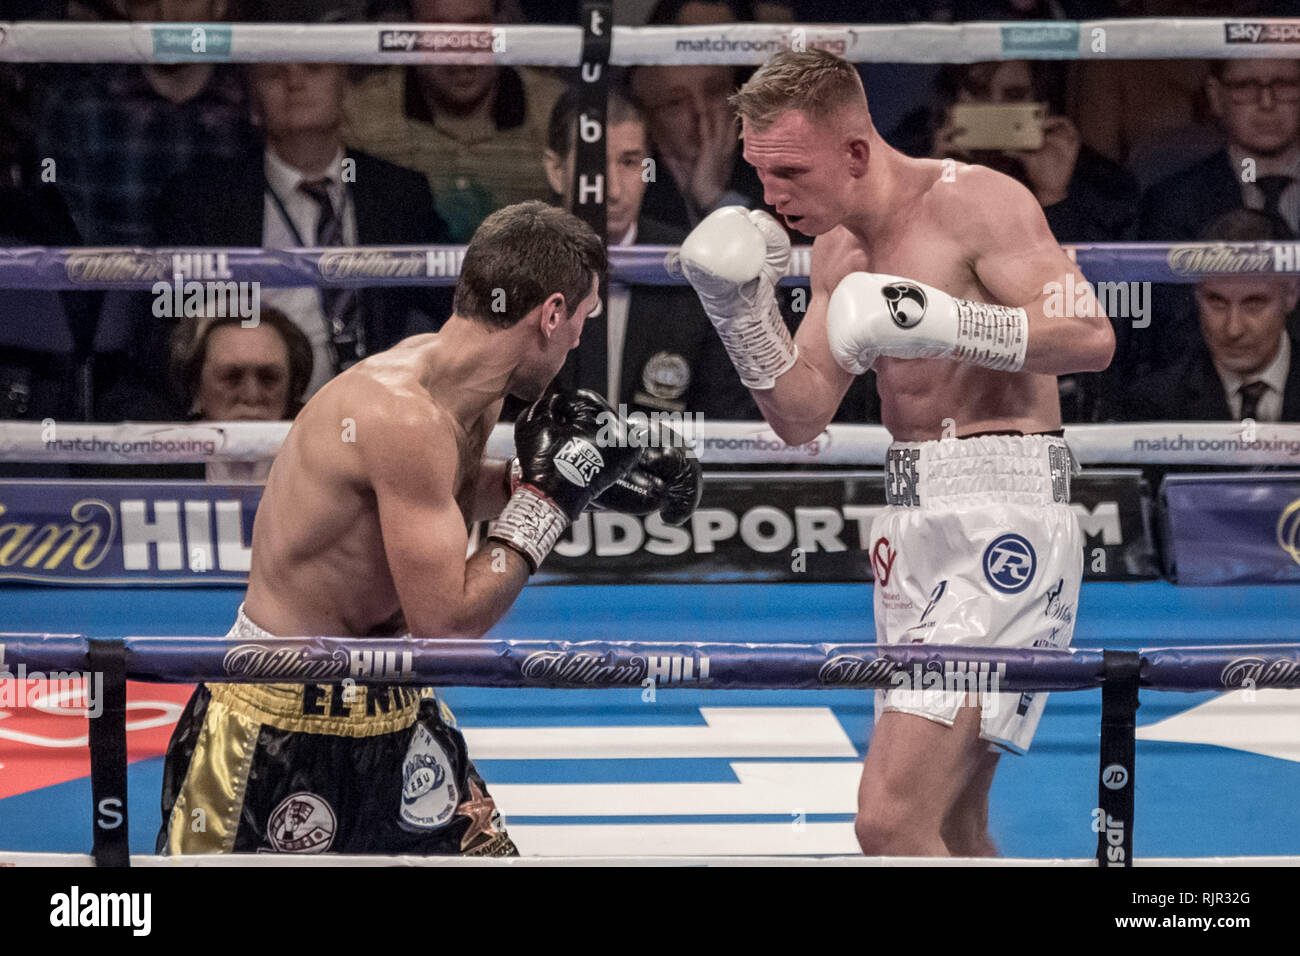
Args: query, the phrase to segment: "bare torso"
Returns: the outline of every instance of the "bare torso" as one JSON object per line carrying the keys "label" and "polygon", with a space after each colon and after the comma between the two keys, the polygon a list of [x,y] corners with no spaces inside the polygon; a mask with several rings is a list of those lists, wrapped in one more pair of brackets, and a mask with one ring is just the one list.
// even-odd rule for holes
{"label": "bare torso", "polygon": [[[881,358],[876,361],[877,385],[882,403],[882,421],[896,440],[915,441],[941,438],[948,418],[956,436],[992,430],[1044,431],[1060,428],[1058,387],[1055,376],[1023,372],[1005,373],[947,360]],[[850,272],[861,271],[886,274],[918,280],[960,298],[998,303],[979,281],[972,266],[973,240],[946,200],[945,190],[957,188],[941,181],[942,165],[936,160],[908,160],[916,196],[894,203],[894,216],[865,244],[842,225],[818,239],[814,249],[814,268],[821,288],[831,291]]]}
{"label": "bare torso", "polygon": [[250,580],[244,604],[252,621],[278,636],[323,635],[359,636],[400,633],[406,629],[401,604],[388,566],[375,495],[359,446],[378,429],[402,429],[402,440],[425,443],[456,461],[456,500],[468,524],[484,448],[499,413],[499,400],[474,420],[461,421],[435,401],[421,381],[423,348],[436,336],[416,336],[357,365],[327,383],[298,415],[272,468],[254,523]]}

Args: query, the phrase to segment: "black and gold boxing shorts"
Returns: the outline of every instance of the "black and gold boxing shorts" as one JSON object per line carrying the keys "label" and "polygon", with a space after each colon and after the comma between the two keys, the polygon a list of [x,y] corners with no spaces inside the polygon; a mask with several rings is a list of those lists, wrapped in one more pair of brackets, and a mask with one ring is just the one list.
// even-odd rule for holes
{"label": "black and gold boxing shorts", "polygon": [[[495,856],[518,855],[497,808],[471,761],[453,716],[430,689],[391,686],[203,684],[195,690],[169,742],[163,774],[162,823],[156,849],[159,854],[238,852],[476,855]],[[229,636],[245,641],[274,639],[247,618],[242,608]]]}

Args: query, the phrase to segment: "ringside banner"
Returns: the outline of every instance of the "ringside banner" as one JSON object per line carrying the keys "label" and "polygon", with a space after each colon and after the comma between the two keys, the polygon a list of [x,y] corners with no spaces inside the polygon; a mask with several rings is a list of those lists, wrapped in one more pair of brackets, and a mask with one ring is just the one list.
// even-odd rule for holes
{"label": "ringside banner", "polygon": [[245,584],[250,563],[253,519],[263,489],[258,485],[220,485],[197,482],[70,481],[50,480],[36,481],[0,480],[0,580],[52,583],[146,585],[169,584]]}
{"label": "ringside banner", "polygon": [[[605,512],[587,513],[566,532],[536,576],[538,583],[701,582],[790,581],[814,582],[872,580],[871,521],[885,506],[885,475],[875,471],[766,473],[740,472],[707,473],[701,506],[681,528],[668,527],[655,515],[643,518]],[[1149,505],[1139,470],[1088,470],[1071,482],[1072,507],[1083,531],[1085,578],[1101,580],[1151,579],[1160,576],[1149,522]]]}
{"label": "ringside banner", "polygon": [[1300,471],[1270,474],[1206,475],[1170,475],[1162,486],[1174,579],[1181,585],[1224,585],[1300,583]]}
{"label": "ringside banner", "polygon": [[[656,515],[643,518],[607,512],[586,513],[561,539],[534,580],[540,584],[655,582],[864,581],[871,580],[871,521],[885,505],[885,477],[880,471],[707,472],[702,505],[683,527],[668,527]],[[114,584],[245,585],[250,564],[252,529],[261,486],[193,482],[67,481],[4,480],[0,482],[0,581]],[[1072,483],[1073,507],[1085,536],[1085,574],[1092,579],[1123,580],[1158,576],[1139,471],[1134,470],[1086,472]]]}

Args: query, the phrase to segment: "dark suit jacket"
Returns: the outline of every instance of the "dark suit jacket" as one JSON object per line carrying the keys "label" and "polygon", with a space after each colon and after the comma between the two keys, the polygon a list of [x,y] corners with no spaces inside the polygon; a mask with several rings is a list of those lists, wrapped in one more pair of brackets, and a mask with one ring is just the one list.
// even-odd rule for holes
{"label": "dark suit jacket", "polygon": [[[261,246],[263,241],[265,180],[263,151],[260,147],[232,166],[193,167],[167,190],[157,218],[157,244],[161,246]],[[357,150],[348,149],[346,155],[355,162],[356,180],[349,184],[355,210],[358,245],[442,244],[452,242],[446,226],[435,210],[433,196],[425,176]],[[437,329],[450,313],[450,287],[410,287],[362,289],[361,302],[370,354],[388,348],[407,335]]]}
{"label": "dark suit jacket", "polygon": [[[619,396],[607,396],[612,404],[625,403],[629,411],[699,413],[712,420],[752,420],[761,417],[751,396],[740,380],[720,339],[689,285],[663,286],[632,286],[622,357]],[[588,388],[604,395],[607,387],[607,325],[604,315],[586,321],[579,346],[572,352],[556,379],[557,386],[565,389]],[[644,244],[681,245],[686,232],[643,217],[638,222],[637,242]]]}
{"label": "dark suit jacket", "polygon": [[1143,195],[1139,211],[1138,239],[1144,241],[1195,241],[1211,221],[1221,215],[1243,206],[1238,175],[1226,150],[1219,150],[1189,167],[1150,186]]}
{"label": "dark suit jacket", "polygon": [[[1143,193],[1139,209],[1137,240],[1157,242],[1197,241],[1209,223],[1219,216],[1243,206],[1238,178],[1226,150],[1220,150],[1185,169],[1154,184]],[[1199,328],[1194,306],[1193,287],[1188,284],[1158,284],[1153,287],[1151,302],[1153,326],[1146,330],[1131,330],[1127,322],[1116,323],[1116,353],[1112,368],[1117,381],[1122,384],[1175,364],[1186,354],[1186,343],[1199,340]]]}
{"label": "dark suit jacket", "polygon": [[[664,162],[657,155],[654,159],[657,174],[647,186],[642,205],[645,215],[661,224],[688,232],[693,225],[682,191]],[[737,154],[731,177],[726,188],[748,198],[748,208],[764,209],[762,185],[755,170]]]}
{"label": "dark suit jacket", "polygon": [[[263,145],[259,143],[233,164],[202,163],[189,169],[166,189],[156,218],[155,243],[160,246],[260,247],[263,243],[265,178]],[[423,175],[350,148],[345,155],[355,161],[356,180],[349,184],[355,212],[358,245],[438,244],[450,242],[448,230],[435,210],[432,192]],[[188,412],[168,385],[168,338],[173,320],[152,318],[148,293],[125,307],[118,302],[111,306],[140,317],[141,328],[130,337],[134,344],[130,353],[105,355],[98,358],[97,415],[100,419],[182,420]],[[360,290],[359,301],[369,354],[388,348],[408,335],[437,330],[450,314],[454,287],[398,286]]]}
{"label": "dark suit jacket", "polygon": [[[1164,420],[1181,421],[1232,421],[1232,416],[1223,385],[1214,366],[1208,350],[1202,343],[1197,343],[1178,363],[1135,382],[1118,396],[1118,406],[1111,415],[1126,421]],[[1295,339],[1288,335],[1291,351],[1291,364],[1283,395],[1282,422],[1300,422],[1300,354]]]}

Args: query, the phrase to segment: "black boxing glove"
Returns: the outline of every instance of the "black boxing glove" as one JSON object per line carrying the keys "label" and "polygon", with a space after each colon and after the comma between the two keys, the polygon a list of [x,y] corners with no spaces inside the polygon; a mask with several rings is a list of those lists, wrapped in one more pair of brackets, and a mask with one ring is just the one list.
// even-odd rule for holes
{"label": "black boxing glove", "polygon": [[655,419],[648,426],[630,429],[629,441],[644,447],[640,460],[628,473],[619,478],[592,503],[594,508],[641,516],[658,512],[664,523],[675,526],[684,523],[698,507],[703,491],[702,471],[698,458],[676,431]]}
{"label": "black boxing glove", "polygon": [[591,502],[637,463],[644,449],[628,442],[626,430],[611,407],[596,393],[584,390],[574,393],[553,393],[526,409],[517,419],[514,432],[519,482],[501,515],[489,527],[488,537],[510,545],[524,555],[535,572],[563,532]]}

